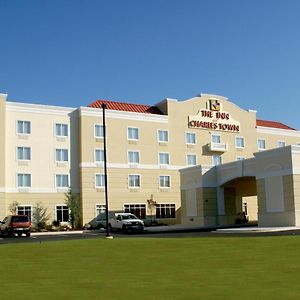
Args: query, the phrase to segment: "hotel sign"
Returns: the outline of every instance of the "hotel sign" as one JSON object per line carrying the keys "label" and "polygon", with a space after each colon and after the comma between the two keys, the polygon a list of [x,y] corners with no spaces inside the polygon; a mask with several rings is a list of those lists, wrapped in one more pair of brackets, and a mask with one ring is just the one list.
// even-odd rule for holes
{"label": "hotel sign", "polygon": [[199,111],[197,115],[191,116],[188,117],[188,128],[196,128],[212,130],[230,132],[240,132],[240,123],[232,118],[229,112],[222,111],[221,106],[221,102],[216,99],[210,99],[207,104],[207,109],[203,109]]}

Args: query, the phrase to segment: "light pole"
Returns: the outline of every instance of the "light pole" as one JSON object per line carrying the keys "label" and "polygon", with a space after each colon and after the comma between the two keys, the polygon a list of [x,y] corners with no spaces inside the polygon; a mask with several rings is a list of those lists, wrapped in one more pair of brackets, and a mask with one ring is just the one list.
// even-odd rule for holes
{"label": "light pole", "polygon": [[112,237],[109,232],[109,219],[108,194],[107,175],[107,164],[106,145],[106,129],[105,110],[107,107],[105,103],[103,103],[101,104],[102,112],[103,131],[104,153],[104,169],[105,187],[105,196],[106,214],[106,238],[112,238]]}

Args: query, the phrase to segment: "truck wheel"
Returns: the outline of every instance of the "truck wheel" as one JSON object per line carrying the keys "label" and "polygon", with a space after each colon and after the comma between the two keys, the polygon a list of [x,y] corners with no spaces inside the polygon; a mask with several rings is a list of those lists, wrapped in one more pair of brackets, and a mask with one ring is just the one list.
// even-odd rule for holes
{"label": "truck wheel", "polygon": [[26,237],[30,237],[30,232],[28,232],[27,234],[26,232]]}
{"label": "truck wheel", "polygon": [[109,229],[109,232],[112,232],[113,230],[112,226],[111,225],[111,224],[108,225]]}

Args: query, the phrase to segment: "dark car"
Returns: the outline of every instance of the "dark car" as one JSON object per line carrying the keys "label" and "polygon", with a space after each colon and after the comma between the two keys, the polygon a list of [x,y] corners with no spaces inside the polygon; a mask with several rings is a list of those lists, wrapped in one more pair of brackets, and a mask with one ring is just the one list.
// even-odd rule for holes
{"label": "dark car", "polygon": [[10,237],[15,235],[16,233],[19,237],[23,234],[24,234],[28,237],[30,236],[31,228],[31,223],[27,215],[11,215],[6,217],[5,216],[4,220],[0,223],[0,235],[3,236]]}

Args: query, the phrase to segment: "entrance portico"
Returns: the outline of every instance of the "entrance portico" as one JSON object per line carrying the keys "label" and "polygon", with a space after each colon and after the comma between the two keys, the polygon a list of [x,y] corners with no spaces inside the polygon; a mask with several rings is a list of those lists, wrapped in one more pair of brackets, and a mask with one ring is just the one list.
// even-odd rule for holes
{"label": "entrance portico", "polygon": [[180,170],[181,180],[182,222],[185,225],[205,226],[226,225],[234,224],[235,218],[241,207],[236,203],[240,203],[243,196],[253,196],[257,195],[258,211],[258,226],[300,226],[300,146],[289,146],[255,153],[253,158],[237,161],[214,167],[208,171],[201,165]]}

